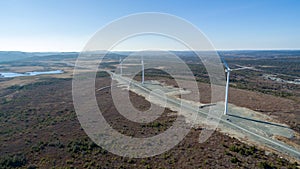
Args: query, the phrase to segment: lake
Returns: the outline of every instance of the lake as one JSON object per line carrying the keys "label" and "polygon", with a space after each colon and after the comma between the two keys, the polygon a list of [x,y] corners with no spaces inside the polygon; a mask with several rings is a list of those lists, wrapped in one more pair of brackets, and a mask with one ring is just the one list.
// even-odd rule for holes
{"label": "lake", "polygon": [[6,72],[0,72],[0,78],[10,78],[24,76],[34,76],[38,75],[53,74],[58,74],[65,73],[61,70],[55,70],[53,71],[45,71],[37,72],[39,71],[28,72],[22,73]]}

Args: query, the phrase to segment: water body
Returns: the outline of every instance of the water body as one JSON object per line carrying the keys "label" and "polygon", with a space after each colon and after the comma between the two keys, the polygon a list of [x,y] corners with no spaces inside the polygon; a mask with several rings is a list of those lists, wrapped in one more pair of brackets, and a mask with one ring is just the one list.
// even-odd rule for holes
{"label": "water body", "polygon": [[55,70],[53,71],[45,71],[37,72],[39,71],[28,72],[22,73],[6,72],[0,72],[0,78],[11,78],[15,77],[28,76],[45,75],[46,74],[58,74],[65,73],[61,70]]}

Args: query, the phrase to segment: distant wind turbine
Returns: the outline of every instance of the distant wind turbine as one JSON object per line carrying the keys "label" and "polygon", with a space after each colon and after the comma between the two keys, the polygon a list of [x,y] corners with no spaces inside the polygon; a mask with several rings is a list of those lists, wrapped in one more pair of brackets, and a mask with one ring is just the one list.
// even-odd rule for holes
{"label": "distant wind turbine", "polygon": [[122,60],[120,56],[119,58],[120,69],[120,73],[121,77],[123,73],[122,63]]}
{"label": "distant wind turbine", "polygon": [[142,84],[144,84],[144,64],[143,55],[141,59],[142,71]]}

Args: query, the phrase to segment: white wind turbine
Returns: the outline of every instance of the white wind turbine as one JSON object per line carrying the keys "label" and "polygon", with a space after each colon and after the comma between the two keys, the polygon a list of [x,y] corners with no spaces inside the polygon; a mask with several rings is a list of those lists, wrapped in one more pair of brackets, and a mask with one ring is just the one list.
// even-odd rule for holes
{"label": "white wind turbine", "polygon": [[229,67],[225,60],[222,58],[222,60],[226,69],[225,70],[225,71],[227,74],[226,88],[225,95],[225,104],[224,115],[227,115],[228,109],[228,92],[229,88],[230,72],[232,71]]}
{"label": "white wind turbine", "polygon": [[144,64],[143,55],[141,59],[142,71],[142,84],[144,84]]}
{"label": "white wind turbine", "polygon": [[228,96],[229,90],[228,92],[229,88],[230,74],[231,71],[243,70],[247,69],[255,71],[262,71],[253,67],[245,66],[244,67],[239,65],[237,65],[241,68],[231,69],[223,58],[221,58],[222,61],[225,67],[225,71],[227,74],[226,88],[225,95],[225,106],[224,115],[227,115],[228,111]]}
{"label": "white wind turbine", "polygon": [[123,72],[122,63],[123,65],[121,57],[119,57],[120,70],[120,74],[122,77]]}

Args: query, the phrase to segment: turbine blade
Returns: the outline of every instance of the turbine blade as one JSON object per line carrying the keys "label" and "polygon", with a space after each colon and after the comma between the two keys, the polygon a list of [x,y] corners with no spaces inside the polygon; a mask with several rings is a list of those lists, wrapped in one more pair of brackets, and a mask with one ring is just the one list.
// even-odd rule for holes
{"label": "turbine blade", "polygon": [[240,67],[242,68],[230,69],[233,71],[243,70],[248,69],[254,71],[262,71],[253,67]]}
{"label": "turbine blade", "polygon": [[252,68],[247,67],[243,67],[241,68],[231,69],[234,71],[239,70],[250,69]]}
{"label": "turbine blade", "polygon": [[230,69],[227,63],[224,58],[221,57],[221,59],[223,63],[226,68],[226,69]]}

